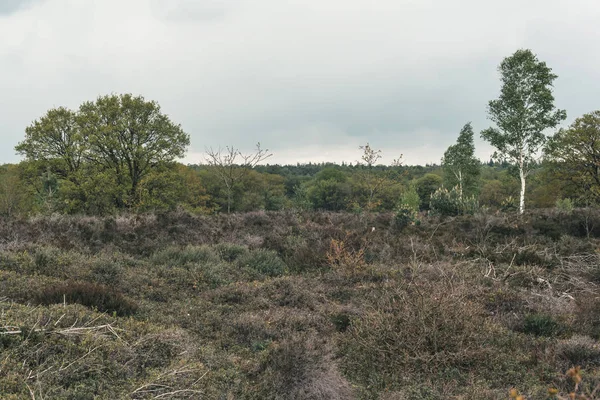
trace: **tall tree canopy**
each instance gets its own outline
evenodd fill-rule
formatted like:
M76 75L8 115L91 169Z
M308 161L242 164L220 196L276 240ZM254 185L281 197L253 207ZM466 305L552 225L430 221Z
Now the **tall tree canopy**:
M81 105L78 116L78 123L89 148L86 157L93 163L114 171L118 184L128 186L131 198L135 195L139 183L153 168L163 163L171 162L183 156L190 143L189 135L184 132L180 126L175 124L165 115L161 113L160 106L155 101L147 101L141 96L135 97L130 94L99 97L95 102L87 102Z
M71 182L71 186L77 187L75 197L86 197L83 190L90 179L89 173L95 176L105 175L107 182L114 180L121 193L116 200L120 205L133 206L139 183L155 168L166 165L183 156L190 142L189 135L162 113L159 104L153 101L146 101L143 97L126 94L99 97L95 102L86 102L75 112L62 107L49 110L46 115L32 123L26 130L25 140L16 146L15 150L31 161L43 161L63 178Z
M449 187L458 187L459 194L461 197L465 194L473 194L477 187L477 182L480 172L480 161L474 156L475 148L473 138L474 134L471 123L467 123L461 130L456 143L448 148L444 154L442 161L442 165L444 169L444 178Z
M567 117L564 110L555 109L552 88L553 82L557 77L545 63L538 60L536 56L529 50L518 50L511 56L504 59L499 67L502 83L500 98L489 102L488 111L488 117L496 124L497 128L490 128L482 132L481 136L492 144L497 150L495 158L508 161L518 167L521 184L519 210L521 214L524 210L525 204L526 179L533 161L546 140L544 133L546 129L555 127Z
M546 147L546 154L561 177L573 184L573 192L577 191L588 200L598 201L600 197L600 110L583 115L576 119L567 130L562 129L553 136Z
M25 156L29 160L33 161L38 160L52 160L59 161L61 171L65 176L73 173L77 171L81 165L84 153L86 149L83 138L76 122L76 113L63 107L49 110L44 116L39 119L34 121L30 126L25 129L26 136L24 141L20 142L15 148L18 153Z

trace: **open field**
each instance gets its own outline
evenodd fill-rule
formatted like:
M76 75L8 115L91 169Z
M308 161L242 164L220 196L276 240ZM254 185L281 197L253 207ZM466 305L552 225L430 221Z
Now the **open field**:
M580 393L591 393L600 382L600 253L600 211L579 209L570 214L541 210L523 215L483 214L443 219L423 217L417 225L402 226L392 213L376 214L265 212L199 217L184 213L111 217L46 217L0 220L0 391L2 399L332 399L507 399L513 386L529 399L547 399L549 387L566 394L575 386L565 372L575 366L582 366Z

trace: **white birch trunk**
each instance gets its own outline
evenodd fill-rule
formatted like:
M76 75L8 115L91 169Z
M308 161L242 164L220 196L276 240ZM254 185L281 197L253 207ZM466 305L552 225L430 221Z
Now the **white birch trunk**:
M519 213L523 214L525 207L525 202L526 180L526 174L525 174L523 162L521 160L519 167L521 186L520 194Z

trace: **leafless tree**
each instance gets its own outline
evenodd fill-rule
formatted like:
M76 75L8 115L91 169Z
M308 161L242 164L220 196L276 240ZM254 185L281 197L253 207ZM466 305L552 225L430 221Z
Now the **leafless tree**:
M373 149L368 142L365 146L359 146L359 149L363 151L363 155L361 156L362 162L358 162L358 164L362 164L364 168L358 171L357 177L366 185L368 192L367 204L366 205L367 210L373 209L376 205L373 198L386 187L400 183L394 179L392 170L388 170L384 172L377 172L374 168L382 156L382 151ZM391 167L398 167L402 166L402 154L400 157L392 161Z
M235 184L243 180L247 175L249 171L259 163L272 156L268 149L262 149L260 143L257 143L255 152L245 154L232 146L228 146L215 150L212 148L205 149L206 155L205 159L208 164L214 168L214 170L223 182L225 186L227 194L227 212L230 213L233 200L233 192Z

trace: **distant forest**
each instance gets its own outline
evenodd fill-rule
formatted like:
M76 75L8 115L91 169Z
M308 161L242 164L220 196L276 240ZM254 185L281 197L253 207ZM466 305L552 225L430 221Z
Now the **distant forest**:
M488 104L488 118L494 125L479 134L498 150L491 161L482 162L475 158L474 131L468 122L457 133L457 141L442 154L440 165L406 166L399 157L390 165L380 165L382 150L373 148L367 143L356 150L357 163L337 165L332 163L285 165L268 165L270 153L258 144L255 152L243 153L233 147L206 150L206 155L199 165L183 165L175 161L185 156L191 137L162 112L158 103L128 94L103 96L82 104L76 111L61 107L50 110L25 129L25 138L14 149L25 158L20 164L0 166L0 215L73 214L104 215L122 212L154 212L182 209L201 214L293 209L361 212L394 211L411 219L419 212L453 215L473 213L482 208L507 211L554 207L570 208L597 204L600 185L600 111L591 112L576 119L569 128L555 130L566 117L566 111L554 108L553 81L558 77L529 50L518 50L499 65L502 86L499 97Z

